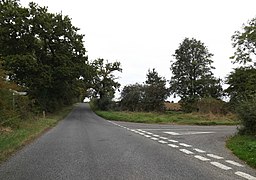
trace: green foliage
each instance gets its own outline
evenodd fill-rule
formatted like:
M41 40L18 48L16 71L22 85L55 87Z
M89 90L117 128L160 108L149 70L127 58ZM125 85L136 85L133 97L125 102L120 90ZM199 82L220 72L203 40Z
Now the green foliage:
M242 126L240 127L239 132L242 134L256 135L256 95L243 99L237 106L236 111L237 113Z
M232 36L233 46L236 50L233 57L230 58L234 59L234 63L241 63L245 64L251 62L252 62L255 57L256 53L255 48L256 50L256 18L251 19L246 25L243 25L243 27L242 31L236 31L234 35Z
M252 167L256 168L256 156L255 158L256 150L256 138L252 136L246 136L236 135L228 140L227 143L227 147L237 156L241 159L245 161L246 163Z
M220 84L220 80L213 77L213 73L211 71L215 67L211 66L212 62L211 58L214 54L209 53L208 49L202 42L197 40L193 38L191 39L185 38L183 42L181 43L179 47L175 52L174 56L176 60L171 66L171 70L173 75L170 82L171 87L171 92L180 96L182 101L183 108L187 111L193 110L192 104L201 98L209 97L218 98L222 95L222 88Z
M244 98L253 94L256 94L256 69L255 69L251 67L239 67L241 68L236 68L235 71L231 72L231 73L227 78L226 83L230 85L229 86L225 91L229 96L230 98L230 102L232 106L232 107L236 107L238 102L244 99Z
M145 84L145 90L144 97L142 101L142 102L144 105L144 110L147 111L161 111L165 110L164 103L165 99L167 98L169 94L169 90L164 86L166 86L166 82L165 78L161 77L154 69L151 72L149 69L147 76L147 78Z
M166 82L165 78L161 77L154 69L151 71L149 70L147 75L147 79L144 86L137 83L133 85L129 85L124 87L121 93L121 107L123 110L136 111L162 111L165 109L164 104L165 99L167 98L169 94L169 90L165 87L166 83Z
M144 86L137 83L136 84L130 85L125 86L122 91L121 94L121 109L131 111L141 111L143 108L143 103L142 105L143 98Z
M0 22L0 55L5 62L4 67L8 72L9 78L25 88L30 98L34 100L41 108L48 111L52 111L60 106L73 103L74 99L78 98L81 94L79 88L83 87L82 79L88 79L88 69L87 58L85 55L86 50L83 45L83 36L77 33L79 29L73 26L69 17L61 14L55 14L49 13L46 7L40 7L34 3L30 3L28 8L21 7L18 1L1 1Z
M14 129L6 128L1 129L1 126L0 129L0 162L4 161L14 153L23 146L29 143L30 142L47 129L54 126L58 121L62 119L72 110L72 106L68 106L70 107L65 107L58 111L57 111L53 114L47 115L47 118L40 118L36 120L32 119L24 121L20 121L19 124L19 128Z
M145 123L172 123L179 124L200 125L233 125L237 124L237 121L231 116L215 116L195 113L191 113L173 112L174 111L164 113L154 112L143 112L111 111L96 111L96 114L104 118L109 120L122 121L130 122Z
M118 72L122 72L121 66L120 62L109 63L108 61L104 62L104 59L98 59L94 60L91 64L93 71L93 77L92 82L90 88L92 88L92 96L97 100L93 102L97 104L95 106L102 110L107 110L109 105L111 105L115 92L120 86L120 84L115 80L117 79L113 73L117 71Z

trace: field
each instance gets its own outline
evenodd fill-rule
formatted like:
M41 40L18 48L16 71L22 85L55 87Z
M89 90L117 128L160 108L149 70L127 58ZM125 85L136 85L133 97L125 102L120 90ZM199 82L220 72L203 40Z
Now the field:
M189 113L185 113L178 111L168 111L164 113L148 112L139 112L117 111L95 111L96 114L104 118L109 120L122 121L132 122L143 123L157 123L178 124L199 125L237 125L238 121L236 120L236 116L231 114L229 115L215 115L211 114Z

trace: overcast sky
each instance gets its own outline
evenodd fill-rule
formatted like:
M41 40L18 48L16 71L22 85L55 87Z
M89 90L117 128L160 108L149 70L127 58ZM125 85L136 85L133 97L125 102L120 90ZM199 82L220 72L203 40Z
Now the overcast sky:
M141 83L145 81L148 69L155 68L159 74L169 80L171 76L170 67L170 61L175 59L171 56L179 46L185 37L194 38L203 42L214 55L212 59L216 68L214 71L216 77L224 78L232 70L233 66L229 57L233 55L234 50L232 47L231 37L236 30L241 30L242 24L255 17L256 17L256 0L71 0L33 0L41 6L48 6L49 11L55 13L62 11L63 15L68 15L72 20L73 25L81 29L79 33L84 34L85 47L88 52L89 60L100 58L108 59L110 62L117 61L121 62L123 70L123 74L118 74L120 77L119 82L123 85L132 84L137 82ZM30 0L20 0L22 6L27 6Z

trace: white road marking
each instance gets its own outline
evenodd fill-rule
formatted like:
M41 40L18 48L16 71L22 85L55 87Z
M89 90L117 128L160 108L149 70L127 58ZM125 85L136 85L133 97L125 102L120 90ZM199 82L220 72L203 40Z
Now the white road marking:
M150 138L152 136L146 135L144 135L145 137Z
M176 136L185 135L192 135L203 134L207 134L216 133L214 132L181 132L183 133L179 132L181 133L173 132L164 132L164 133Z
M237 162L230 160L226 160L226 162L239 167L245 167L243 165Z
M169 138L163 137L158 137L161 139L167 140Z
M181 135L181 134L174 132L164 132L164 133L172 135Z
M255 177L243 172L238 171L236 172L235 173L235 174L246 179L251 180L256 180L256 177Z
M160 142L158 143L166 144L168 142L161 140L157 142Z
M147 134L152 135L154 133L148 132L146 132Z
M149 139L156 140L160 140L157 138L153 137Z
M194 150L200 153L204 153L207 152L200 149L194 148Z
M183 143L178 143L182 146L187 147L191 147L193 146Z
M168 144L168 146L175 148L177 148L180 147L174 144Z
M215 166L224 170L228 170L232 169L232 168L222 164L218 162L210 162L211 164Z
M158 135L152 135L155 137L161 137Z
M179 149L180 151L185 153L188 154L194 154L194 153L188 150L184 149Z
M212 154L207 154L207 156L217 159L223 159L223 157Z
M194 157L202 161L209 161L210 159L203 157L199 155L195 155Z
M170 139L168 141L176 143L178 143L178 141Z

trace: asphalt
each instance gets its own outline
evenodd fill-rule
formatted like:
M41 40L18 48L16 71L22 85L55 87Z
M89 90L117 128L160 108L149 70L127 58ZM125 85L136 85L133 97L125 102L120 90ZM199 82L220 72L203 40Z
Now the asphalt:
M73 111L62 121L58 125L24 148L13 156L6 162L0 165L0 180L10 180L14 179L23 180L56 180L60 179L75 180L83 180L90 179L94 180L115 179L119 180L150 179L197 180L227 180L246 179L246 175L250 178L256 177L256 172L234 156L225 147L224 141L229 136L236 132L236 128L232 126L199 127L193 126L154 125L107 121L99 117L92 112L87 104L80 103L76 105ZM214 163L221 163L232 169L224 170L214 165ZM226 160L231 160L239 163L242 167L227 164ZM175 144L180 148L173 148L168 145L169 140L179 141L171 144ZM204 162L194 157L198 155L210 159ZM160 140L152 140L153 135L158 135L166 139ZM210 154L218 155L223 159L215 159L208 156ZM186 154L180 150L184 149L194 153L192 154ZM204 153L195 152L194 148L204 150ZM189 147L185 147L179 144L183 144L192 145ZM167 134L166 132L178 133L175 135ZM208 132L208 134L198 134L198 132ZM245 176L241 177L241 173Z

